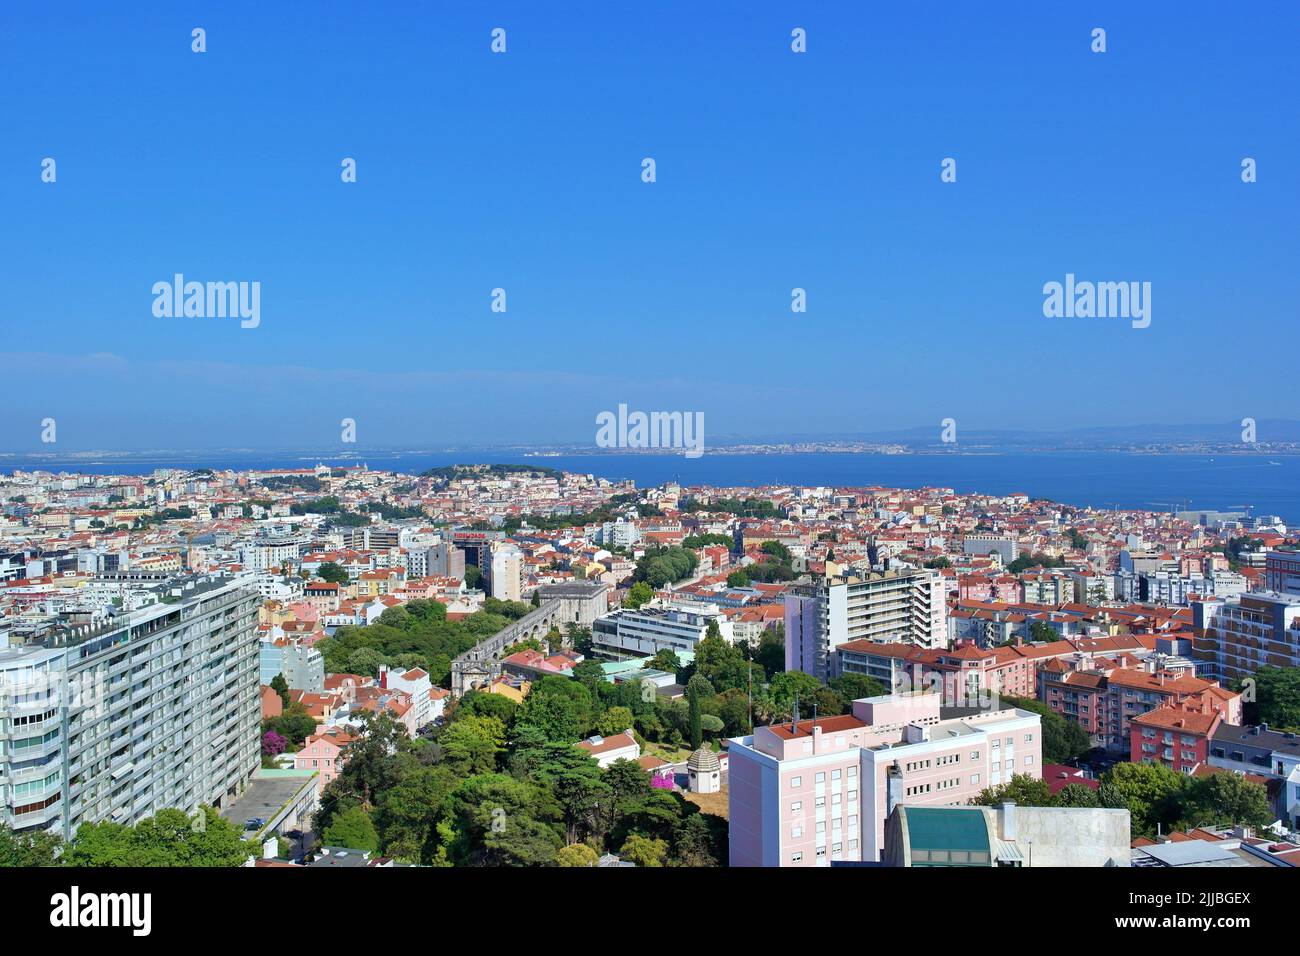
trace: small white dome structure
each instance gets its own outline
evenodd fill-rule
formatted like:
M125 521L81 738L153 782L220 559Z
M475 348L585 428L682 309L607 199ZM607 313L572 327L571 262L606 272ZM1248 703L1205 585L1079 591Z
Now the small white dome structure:
M721 790L721 774L720 763L715 752L705 746L692 753L688 759L689 788L691 792L702 793L715 793Z

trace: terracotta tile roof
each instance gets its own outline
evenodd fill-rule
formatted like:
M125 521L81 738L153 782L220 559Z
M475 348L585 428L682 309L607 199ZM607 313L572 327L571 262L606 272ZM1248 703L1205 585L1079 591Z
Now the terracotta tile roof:
M636 745L636 741L630 730L619 734L602 738L598 744L589 739L580 742L577 746L594 755L602 754Z
M797 723L792 733L790 722L770 725L768 729L781 739L788 740L803 736L811 736L814 725L824 733L833 733L846 730L861 729L867 726L864 722L851 715L839 716L802 720Z
M1209 735L1221 719L1221 715L1216 712L1206 713L1175 706L1163 706L1144 714L1133 717L1132 723L1144 726L1199 735Z

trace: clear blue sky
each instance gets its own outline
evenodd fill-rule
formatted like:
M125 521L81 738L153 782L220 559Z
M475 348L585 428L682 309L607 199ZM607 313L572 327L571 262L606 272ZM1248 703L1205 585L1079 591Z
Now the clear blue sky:
M9 0L1 14L0 268L6 403L0 449L39 450L40 419L56 417L61 448L337 446L340 418L355 417L361 445L594 441L596 412L617 407L704 411L707 434L827 433L936 424L945 415L978 429L1298 417L1291 374L1300 298L1297 252L1300 7L1293 3L949 3L940 8L889 3L448 3L88 2L51 4ZM1153 325L1140 331L1119 320L1044 318L1041 285L1065 276L1153 283ZM192 279L260 281L261 327L244 331L235 320L154 318L150 286L179 272ZM939 182L940 159L958 159L958 183ZM1259 161L1259 183L1240 183L1242 157ZM808 289L808 313L789 312L793 286ZM490 289L507 289L509 313L489 311ZM341 158L358 160L358 183L340 183ZM1105 27L1109 52L1090 53L1090 30ZM508 53L492 55L489 32L507 29ZM808 53L789 51L793 27L808 30ZM57 159L57 184L39 181L44 156ZM644 156L657 159L658 183L640 182ZM207 29L207 54L189 50L194 26Z

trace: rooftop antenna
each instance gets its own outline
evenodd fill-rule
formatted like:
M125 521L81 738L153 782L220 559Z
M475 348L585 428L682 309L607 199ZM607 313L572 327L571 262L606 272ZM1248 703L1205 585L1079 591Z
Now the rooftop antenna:
M792 721L791 730L792 734L797 733L798 713L799 713L798 702L798 696L796 692L792 710Z

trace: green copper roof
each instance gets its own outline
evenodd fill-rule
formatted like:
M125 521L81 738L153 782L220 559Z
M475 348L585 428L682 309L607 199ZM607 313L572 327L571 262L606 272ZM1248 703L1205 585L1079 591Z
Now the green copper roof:
M989 865L990 853L988 830L984 814L977 808L954 808L904 807L912 865Z

